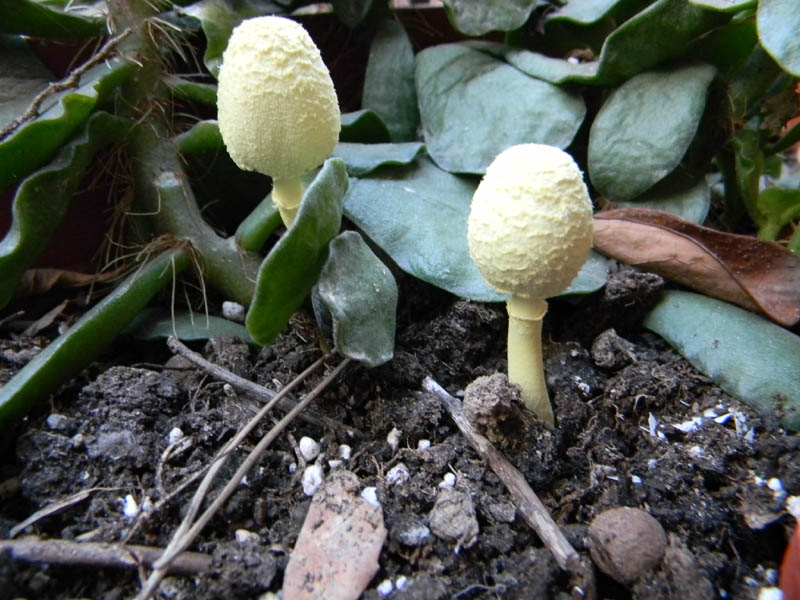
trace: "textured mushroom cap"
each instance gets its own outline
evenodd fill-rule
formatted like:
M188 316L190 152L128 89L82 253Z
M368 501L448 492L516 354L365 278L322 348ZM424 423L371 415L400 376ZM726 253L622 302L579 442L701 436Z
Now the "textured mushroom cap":
M332 152L338 140L340 128L340 113L333 83L317 48L303 27L290 19L269 16L245 20L234 29L224 54L218 82L218 118L221 135L231 157L240 168L263 173L277 179L297 177L321 164Z
M537 298L547 298L560 294L568 287L586 260L592 244L593 228L592 205L581 173L571 156L556 147L537 144L524 144L511 147L497 156L488 168L473 197L468 223L468 238L470 254L486 281L499 292Z

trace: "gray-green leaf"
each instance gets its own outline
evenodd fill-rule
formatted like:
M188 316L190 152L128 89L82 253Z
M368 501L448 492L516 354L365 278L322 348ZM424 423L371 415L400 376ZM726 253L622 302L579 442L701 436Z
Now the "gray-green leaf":
M320 275L316 290L317 300L322 302L332 319L334 343L339 353L371 367L377 366L391 360L394 350L396 311L398 292L394 278L388 269L369 248L358 232L348 231L336 237L329 245L329 255Z
M332 155L345 161L349 176L363 176L383 165L401 165L408 164L416 159L422 150L423 144L419 142L413 142L390 144L361 144L344 142L337 144Z
M588 169L593 184L605 196L616 201L630 200L641 194L670 173L680 162L694 137L706 103L707 90L716 72L711 65L698 64L670 70L643 73L631 79L613 92L606 101L592 125L589 138Z
M538 4L537 0L444 0L444 4L451 21L456 28L463 33L472 36L479 36L492 31L509 31L520 28L528 19L532 11Z
M766 416L781 414L783 426L796 431L800 429L800 387L796 384L800 369L800 338L760 316L719 300L688 292L672 291L667 293L645 320L644 325L663 337L699 370L708 376L724 390Z
M448 44L423 50L417 57L416 81L425 140L428 151L438 166L450 172L482 174L498 153L515 144L530 142L547 144L563 148L569 145L583 120L586 110L582 99L544 81L532 78L506 63L484 52L463 44Z
M800 24L800 11L796 0L760 0L757 11L757 23L758 33L761 43L770 55L786 70L796 76L800 76Z
M362 101L363 108L373 110L381 116L390 131L392 141L399 142L415 140L419 121L416 90L414 80L415 59L413 49L405 29L394 21L384 20L379 25L371 46L364 82Z

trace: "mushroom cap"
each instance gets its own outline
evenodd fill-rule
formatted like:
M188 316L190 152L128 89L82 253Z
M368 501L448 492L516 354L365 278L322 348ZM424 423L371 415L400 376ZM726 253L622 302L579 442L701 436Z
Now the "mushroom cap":
M277 179L297 177L318 166L331 154L338 140L340 128L340 114L336 93L329 73L322 61L319 51L304 28L294 21L281 17L267 16L245 20L234 29L224 53L218 80L218 118L221 135L231 157L240 168L263 173Z
M468 238L470 254L487 283L501 293L544 299L560 294L567 289L587 259L593 236L593 219L592 204L580 170L570 155L555 147L541 144L523 144L508 148L494 159L474 194L468 222Z

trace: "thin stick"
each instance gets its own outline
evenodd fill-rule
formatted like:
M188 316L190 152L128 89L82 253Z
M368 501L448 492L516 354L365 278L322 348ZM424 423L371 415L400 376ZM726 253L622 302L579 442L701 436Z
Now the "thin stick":
M148 546L105 543L83 543L66 540L41 540L32 536L14 540L0 540L0 556L9 551L11 558L29 562L104 568L137 568L143 564L149 566L160 556L162 549ZM206 571L211 563L211 555L193 552L183 552L169 566L169 573L184 575L195 575Z
M0 141L4 140L23 124L37 116L42 105L47 98L59 92L78 87L81 76L93 67L107 59L119 43L129 36L132 32L130 27L116 36L107 40L97 53L80 66L75 69L65 78L58 82L52 83L36 96L24 114L0 131Z
M458 400L452 396L430 377L426 377L423 383L423 389L437 396L460 430L472 446L489 465L506 486L517 504L518 511L523 518L534 530L548 549L552 552L558 565L566 571L575 572L580 569L580 558L577 552L569 543L547 510L527 483L521 473L483 436L475 430Z
M275 397L275 392L231 372L209 361L199 354L190 349L173 336L166 341L169 348L173 353L179 354L216 379L228 383L236 388L261 400L269 402ZM315 414L303 413L300 418L315 425L325 428L339 429L343 427L350 430L352 429L332 419ZM285 412L289 412L296 406L296 402L289 398L281 398L278 402L278 408Z

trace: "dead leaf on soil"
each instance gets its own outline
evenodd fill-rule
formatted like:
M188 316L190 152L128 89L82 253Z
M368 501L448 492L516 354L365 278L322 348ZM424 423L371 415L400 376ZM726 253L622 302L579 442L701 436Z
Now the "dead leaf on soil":
M792 326L800 320L800 259L778 244L746 236L726 233L693 224L669 213L650 209L627 208L607 211L596 214L594 224L594 247L600 252L620 261L660 275L700 292L764 314L784 326Z
M43 294L57 288L70 288L85 287L97 283L101 283L113 280L122 274L123 270L116 270L104 273L91 274L55 268L32 268L24 272L16 291L16 295L22 297Z
M282 592L284 600L307 600L325 598L340 600L354 600L359 597L379 568L378 560L382 546L387 534L383 521L382 509L367 502L359 496L359 480L353 473L342 471L333 474L314 496L284 574L284 580Z

